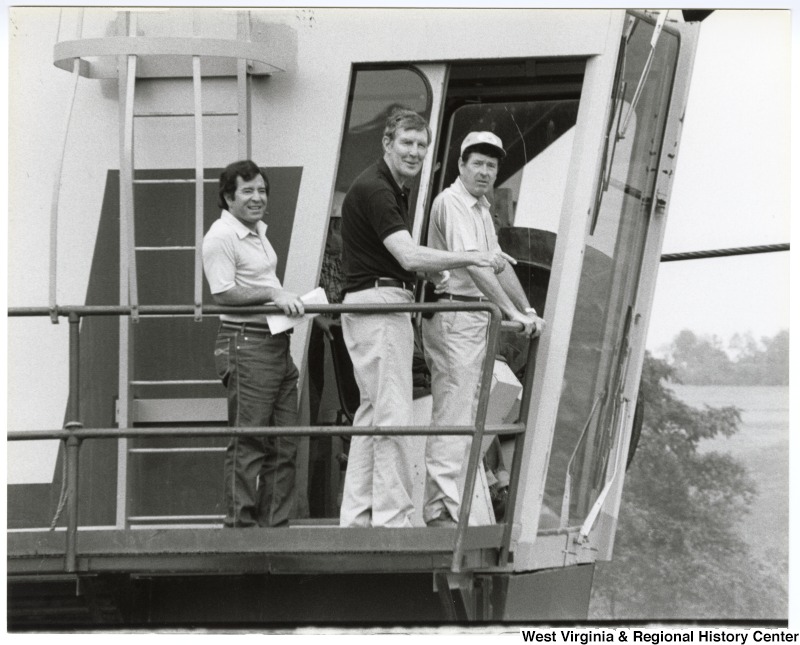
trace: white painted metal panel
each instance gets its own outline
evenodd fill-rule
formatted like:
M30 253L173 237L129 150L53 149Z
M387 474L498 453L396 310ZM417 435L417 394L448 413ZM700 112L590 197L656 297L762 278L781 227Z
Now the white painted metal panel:
M515 554L513 566L515 570L531 570L537 557L534 553L552 439L558 408L581 272L584 248L602 153L604 133L596 124L607 122L620 37L622 32L624 14L620 14L612 29L608 29L605 51L587 61L567 183L570 189L565 197L554 255L546 308L542 315L548 323L540 341L532 397L533 402L526 424L528 431L522 460L527 466L520 479L516 516L522 524L519 540L513 547Z

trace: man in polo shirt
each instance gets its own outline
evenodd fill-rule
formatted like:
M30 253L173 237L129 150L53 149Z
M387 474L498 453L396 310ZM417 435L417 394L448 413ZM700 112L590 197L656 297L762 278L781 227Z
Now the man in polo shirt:
M267 226L263 221L269 194L269 182L265 171L248 159L230 164L220 175L218 202L222 212L202 241L204 272L216 304L240 306L275 304L288 316L304 315L303 303L296 294L284 290L276 274L277 256L266 235ZM214 352L216 371L227 389L229 427L296 426L298 397L297 389L298 373L290 354L290 339L287 333L271 335L264 314L222 314ZM295 465L298 440L294 437L233 437L227 448L224 467L225 527L286 526L294 508Z
M463 312L438 312L422 323L424 346L430 370L433 401L432 425L470 425L474 424L487 339L487 313ZM459 252L500 250L486 194L494 185L500 160L506 155L500 138L490 132L470 132L462 142L458 178L435 199L432 206L427 243L433 248ZM428 525L454 525L459 516L470 436L428 436L426 447L426 481L423 516ZM506 318L522 324L524 334L534 336L540 333L543 323L531 306L515 272L511 270L498 274L481 267L472 266L452 270L445 292L437 297L441 300L468 301L488 300L498 305Z
M415 272L435 272L475 265L501 272L510 258L498 250L453 253L418 246L411 236L412 219L408 211L408 185L420 172L431 136L427 121L411 110L396 110L387 120L382 140L383 158L365 170L354 182L344 199L342 211L343 265L345 276L343 304L407 304L413 301ZM403 426L413 424L412 385L413 330L409 312L385 314L346 314L342 316L343 334L353 363L356 380L361 394L361 404L355 415L353 426ZM413 512L410 438L406 436L352 436L340 516L341 526L363 526L410 527Z

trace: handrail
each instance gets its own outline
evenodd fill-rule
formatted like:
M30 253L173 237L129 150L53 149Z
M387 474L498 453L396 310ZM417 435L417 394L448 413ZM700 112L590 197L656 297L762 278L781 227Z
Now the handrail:
M127 70L125 80L125 90L119 177L120 191L120 253L121 279L124 275L125 281L120 280L120 298L126 298L132 309L131 316L133 322L138 322L138 289L137 266L135 247L135 203L133 185L135 175L134 148L134 118L137 60L136 56L130 54L127 58Z
M65 157L72 114L77 91L78 80L80 76L80 61L76 59L73 64L73 82L64 121L64 137L56 167L56 176L53 187L51 203L50 244L49 302L52 309L56 307L57 299L58 222L59 204ZM76 34L79 38L82 31L84 13L82 9L79 14ZM52 322L58 323L56 316ZM59 12L59 22L61 19L61 12Z
M280 43L258 42L246 42L234 39L171 37L127 36L109 37L62 41L55 44L53 51L53 62L56 67L68 70L72 68L74 59L80 61L82 76L97 79L116 77L114 59L123 56L177 56L188 57L197 56L228 59L241 59L253 63L254 71L261 74L268 73L284 72L292 62L291 53L281 49ZM96 57L102 60L89 62Z
M489 389L498 339L501 319L499 310L492 315L489 323L489 327L475 420L475 431L472 438L467 466L465 485L460 507L451 571L455 573L461 572L461 563L463 556L465 536L472 504L475 482L481 458L481 452L489 395Z
M525 423L517 422L523 429L516 436L509 480L508 496L504 518L505 526L498 563L501 568L507 566L510 558L510 550L518 489L518 485L521 469L524 444L527 433ZM529 344L525 376L523 387L519 419L528 419L530 409L535 371L535 363L538 351L538 337L531 339Z
M496 313L500 317L499 308L492 304L485 302L462 302L440 301L435 303L377 304L348 304L304 305L305 312L311 314L337 314L346 313L363 314L447 312L463 311ZM55 314L62 317L67 317L71 314L82 316L112 316L132 314L132 307L125 305L68 305L55 307ZM221 314L235 313L242 314L283 314L282 310L276 305L225 306L220 305L203 305L203 317L211 317ZM142 305L137 308L139 315L143 317L169 314L194 316L194 305ZM37 306L8 307L8 317L25 317L50 316L53 310L47 307ZM501 327L519 332L522 328L521 323L503 322Z
M218 426L142 427L124 428L90 428L78 427L74 429L9 431L7 435L7 441L28 441L63 440L73 437L81 439L139 438L172 436L184 438L212 437L226 435L242 437L277 436L319 436L342 435L342 425L322 425L320 426L256 426L240 427ZM398 435L419 436L436 435L459 436L473 434L474 426L348 426L346 435L372 435L389 436ZM484 435L513 435L523 431L523 423L485 425Z
M202 255L201 250L204 231L204 179L203 128L201 60L199 56L193 56L193 81L195 140L195 222L194 277L194 294L195 320L202 320L202 284L203 278Z
M78 466L80 445L83 440L145 436L260 436L283 435L321 436L341 434L341 426L238 427L84 428L80 422L79 324L82 316L124 315L145 317L165 314L195 316L195 307L191 305L148 305L138 306L97 305L93 306L12 307L7 310L10 317L50 316L52 321L57 316L68 316L70 324L70 345L69 398L65 430L10 431L6 436L9 441L58 439L65 442L67 506L65 572L77 571ZM524 423L503 424L487 426L485 422L493 365L501 327L517 331L521 330L521 324L501 321L500 309L494 304L487 302L442 302L432 303L349 305L345 304L306 306L306 313L343 313L372 314L410 312L476 311L489 313L488 337L476 417L474 426L392 426L347 428L349 435L466 435L472 438L461 509L453 548L452 573L460 572L471 505L477 475L483 436L504 434L525 435ZM228 313L283 313L276 305L257 305L244 307L211 305L202 309L202 317ZM501 561L507 562L511 533L507 526L501 547ZM517 482L520 465L520 450L516 450L510 481ZM515 491L510 492L507 521L513 518ZM531 345L531 356L535 351L535 340ZM523 402L525 410L529 404L527 397Z
M49 300L51 309L56 308L57 297L58 225L59 201L63 176L64 160L68 138L69 129L76 93L79 76L79 66L76 61L73 73L73 81L71 94L65 118L64 139L57 164L56 178L54 182L51 204L50 240Z

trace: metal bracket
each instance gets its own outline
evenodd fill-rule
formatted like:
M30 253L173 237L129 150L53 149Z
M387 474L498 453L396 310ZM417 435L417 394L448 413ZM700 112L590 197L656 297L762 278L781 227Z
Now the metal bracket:
M666 208L667 204L667 198L664 190L659 187L656 191L656 210L662 211Z

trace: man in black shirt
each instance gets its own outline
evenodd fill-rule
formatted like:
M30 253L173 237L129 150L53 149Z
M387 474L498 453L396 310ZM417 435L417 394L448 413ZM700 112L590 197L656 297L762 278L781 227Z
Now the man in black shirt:
M484 252L451 252L421 247L411 238L412 220L408 210L408 185L420 172L432 135L425 119L411 110L396 110L387 120L382 140L383 158L359 175L345 197L342 208L343 259L345 304L408 304L414 301L415 272L435 273L468 266L492 267L497 274L511 258L500 251ZM412 385L413 330L410 313L346 314L342 316L343 331L361 395L361 404L354 418L353 426L403 426L413 424ZM406 436L354 436L351 443L340 515L340 526L372 526L411 527L412 501L411 438Z

